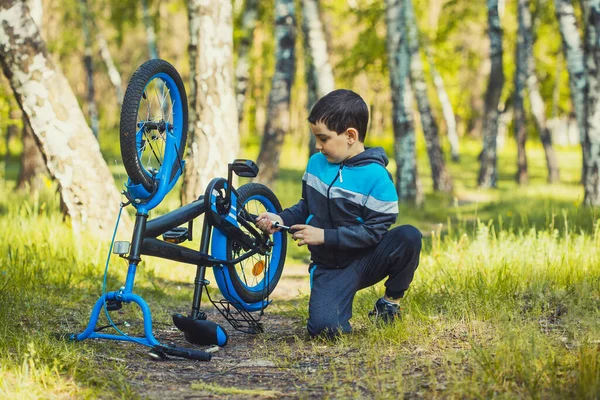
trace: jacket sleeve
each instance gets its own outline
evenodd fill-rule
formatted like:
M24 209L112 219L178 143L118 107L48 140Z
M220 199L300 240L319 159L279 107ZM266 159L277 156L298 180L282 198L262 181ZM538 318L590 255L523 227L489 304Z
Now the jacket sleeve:
M304 224L307 219L309 215L308 204L306 200L306 172L302 181L302 197L298 203L293 206L283 210L283 211L278 214L282 219L285 226L291 226L297 224Z
M398 199L392 179L383 178L385 179L378 179L376 184L367 197L365 205L364 216L364 222L358 225L339 227L335 229L325 229L324 238L324 245L331 248L344 249L353 249L373 247L380 242L383 236L396 221L398 214Z

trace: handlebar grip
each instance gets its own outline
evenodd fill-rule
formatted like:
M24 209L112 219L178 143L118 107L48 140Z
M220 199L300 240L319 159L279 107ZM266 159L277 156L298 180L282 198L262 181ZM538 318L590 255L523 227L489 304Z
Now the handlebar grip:
M210 361L212 356L211 354L203 351L172 347L162 346L160 345L153 348L164 353L168 355L190 359L200 361Z

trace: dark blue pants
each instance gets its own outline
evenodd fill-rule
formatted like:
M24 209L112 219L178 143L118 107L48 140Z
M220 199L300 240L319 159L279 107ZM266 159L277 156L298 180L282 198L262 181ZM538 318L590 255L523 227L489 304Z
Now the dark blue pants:
M363 257L354 261L346 267L341 269L328 269L317 266L311 266L311 291L309 305L309 317L307 326L308 332L312 335L318 335L322 333L329 335L334 335L339 332L351 332L351 327L349 321L352 316L352 305L355 294L358 290L369 287L388 277L385 283L385 293L388 297L395 298L402 297L412 281L419 262L422 235L419 230L410 225L403 225L395 228L386 233L380 243L375 247L366 251Z

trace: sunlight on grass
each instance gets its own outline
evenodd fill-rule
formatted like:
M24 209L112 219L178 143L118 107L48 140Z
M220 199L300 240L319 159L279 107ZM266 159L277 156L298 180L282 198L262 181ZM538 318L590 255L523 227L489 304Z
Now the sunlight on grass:
M596 398L600 388L600 227L598 210L581 205L583 191L578 182L580 155L575 148L560 149L561 183L553 185L546 184L543 153L538 145L530 147L531 186L520 187L513 182L514 146L509 143L500 157L500 181L498 190L478 190L476 184L478 143L465 141L461 162L448 165L455 180L455 192L449 195L426 192L426 204L418 209L402 205L398 224L412 223L425 234L421 262L414 281L402 303L403 320L387 327L375 324L365 316L383 291L383 283L359 293L354 300L354 333L332 343L308 338L301 333L307 317L308 296L278 302L268 311L293 319L296 329L293 339L267 334L260 336L251 356L266 357L295 377L297 388L324 391L329 398L375 398L422 397L459 398L483 397L530 398ZM109 241L74 235L59 213L59 199L53 186L39 194L15 193L13 180L0 181L0 257L0 398L136 397L124 364L109 364L107 360L120 349L96 342L67 343L55 340L54 333L80 332L87 322L92 305L100 295ZM196 267L147 257L139 266L135 289L149 301L155 322L167 324L173 311L188 312ZM296 143L288 143L282 157L282 167L276 190L284 208L298 201L305 157ZM278 397L283 394L272 390L221 387L213 384L195 383L193 389L216 396ZM122 286L127 268L123 259L112 257L108 277L108 291ZM307 264L308 252L290 241L287 263ZM131 306L118 316L119 321L141 321L140 311ZM179 206L176 189L157 212L164 213ZM420 169L426 189L431 187L426 159L420 156ZM194 241L185 245L198 249L200 226L198 222ZM140 324L127 329L129 334L141 334ZM255 158L258 148L248 148L246 157ZM111 169L116 176L122 173L118 164Z

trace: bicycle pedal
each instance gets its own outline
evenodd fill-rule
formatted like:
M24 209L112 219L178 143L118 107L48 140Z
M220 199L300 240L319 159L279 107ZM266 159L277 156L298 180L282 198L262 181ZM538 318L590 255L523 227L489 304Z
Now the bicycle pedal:
M106 302L106 309L109 311L114 311L118 310L122 308L122 302L118 300L109 300L107 301Z
M184 227L177 227L165 232L162 236L164 241L171 243L178 244L190 239L188 233L188 228Z

